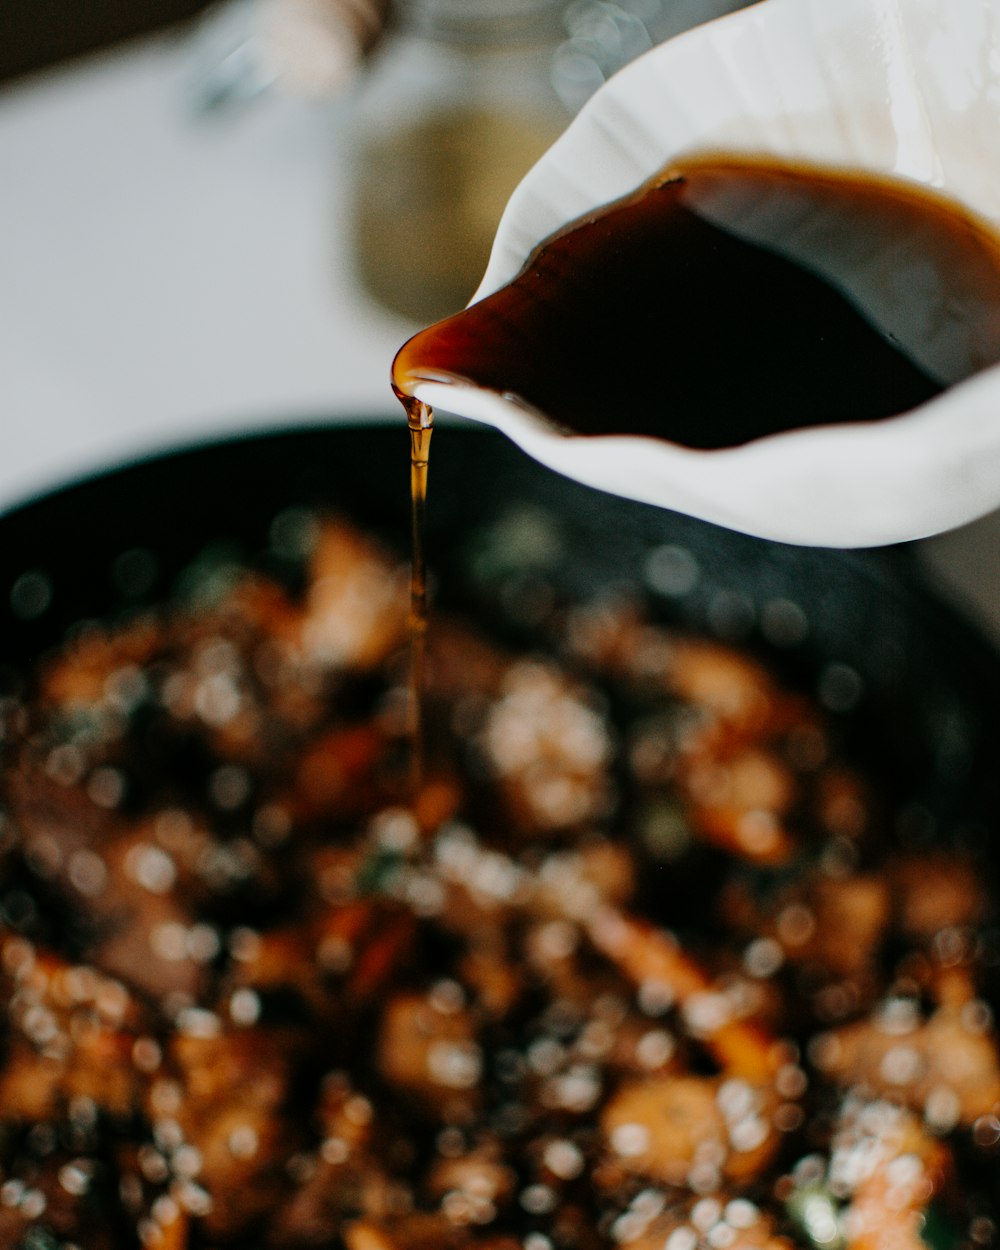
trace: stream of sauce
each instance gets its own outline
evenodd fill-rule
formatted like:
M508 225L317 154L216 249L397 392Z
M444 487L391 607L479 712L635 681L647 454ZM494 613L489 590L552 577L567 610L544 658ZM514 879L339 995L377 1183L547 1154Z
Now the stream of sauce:
M426 507L430 444L433 431L433 413L428 406L415 398L397 393L406 411L410 440L411 561L409 627L410 655L408 702L408 734L410 742L411 793L418 794L423 778L424 764L423 701L426 661L426 640L428 625L428 606L426 540Z

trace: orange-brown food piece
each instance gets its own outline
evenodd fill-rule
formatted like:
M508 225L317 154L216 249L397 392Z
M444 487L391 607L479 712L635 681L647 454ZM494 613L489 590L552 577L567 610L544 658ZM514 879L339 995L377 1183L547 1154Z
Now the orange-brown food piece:
M889 1005L867 1020L853 1023L820 1038L814 1050L823 1073L844 1085L864 1088L872 1094L903 1103L926 1115L934 1128L949 1130L959 1123L969 1126L980 1116L996 1115L1000 1109L1000 1068L996 1038L984 1004L972 1000L962 1008L940 1008L924 1021L905 1005Z
M387 557L384 551L353 527L334 521L321 529L310 558L310 577L304 612L301 641L306 653L337 669L353 668L367 670L384 661L405 642L408 613L408 573L400 563Z
M606 1106L602 1116L602 1130L607 1148L625 1171L665 1184L686 1187L698 1183L699 1171L744 1183L759 1175L777 1150L778 1137L771 1120L773 1096L746 1083L687 1076L664 1075L624 1084Z
M404 1093L456 1113L476 1103L481 1079L483 1060L474 1022L456 987L449 983L426 994L402 993L393 998L383 1013L377 1040L377 1061L379 1070L384 1079Z
M174 1151L185 1145L196 1151L198 1184L211 1196L211 1208L201 1216L210 1235L229 1238L245 1232L275 1207L285 1187L284 1163L295 1146L300 1132L282 1113L288 1094L299 1040L287 1032L259 1029L223 1030L220 1022L206 1016L193 1018L188 1027L194 1031L176 1035L168 1048L164 1070L149 1091L149 1115L154 1126L167 1117L180 1133Z
M110 1117L127 1117L136 1103L141 1081L131 1059L142 1014L122 984L93 972L91 968L72 965L55 956L36 950L19 938L0 938L0 959L7 971L2 983L7 1001L8 1031L6 1061L0 1071L0 1108L5 1119L31 1123L57 1120L75 1099L85 1099Z

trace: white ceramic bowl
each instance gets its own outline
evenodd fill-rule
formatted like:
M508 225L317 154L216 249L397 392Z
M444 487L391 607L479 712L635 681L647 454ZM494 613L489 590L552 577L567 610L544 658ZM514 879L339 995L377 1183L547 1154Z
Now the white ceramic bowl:
M903 178L947 194L1000 231L1000 0L767 0L677 37L634 62L604 86L517 188L502 218L477 300L511 280L538 243L571 220L632 191L668 164L697 152L745 153ZM703 452L637 436L576 437L563 435L499 395L463 384L421 383L417 396L436 408L493 424L553 469L602 489L685 512L744 531L795 543L846 547L875 545L926 536L971 520L1000 505L1000 366L993 366L907 414L881 421L793 430L733 448Z

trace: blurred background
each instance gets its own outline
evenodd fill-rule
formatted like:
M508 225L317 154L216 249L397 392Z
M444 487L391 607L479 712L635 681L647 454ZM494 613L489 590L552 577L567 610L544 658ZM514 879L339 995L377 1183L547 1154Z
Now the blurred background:
M653 44L750 1L723 0L226 0L6 0L0 57L0 510L89 472L179 445L262 428L395 415L387 376L393 353L414 328L460 307L475 290L502 205L519 178L605 78ZM921 546L919 553L942 583L1000 640L1000 521L991 519Z

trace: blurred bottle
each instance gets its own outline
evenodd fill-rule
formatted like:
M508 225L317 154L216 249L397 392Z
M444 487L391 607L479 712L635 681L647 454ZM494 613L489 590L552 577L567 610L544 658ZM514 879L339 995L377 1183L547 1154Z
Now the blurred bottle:
M556 91L553 71L556 54L565 37L562 21L565 0L398 0L394 23L373 61L358 100L355 192L352 216L353 243L359 277L366 291L388 308L420 323L434 320L464 307L481 278L503 206L520 178L566 126L571 113Z
M220 0L199 24L193 55L192 98L200 111L213 111L282 92L321 102L342 96L346 110L353 110L354 155L349 241L362 287L385 307L423 324L455 312L468 302L485 269L497 224L512 189L594 91L619 69L662 39L756 0Z

